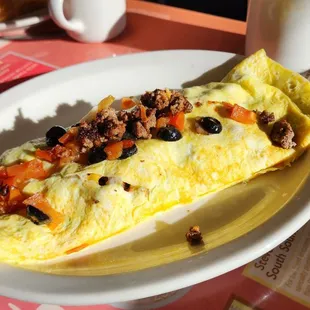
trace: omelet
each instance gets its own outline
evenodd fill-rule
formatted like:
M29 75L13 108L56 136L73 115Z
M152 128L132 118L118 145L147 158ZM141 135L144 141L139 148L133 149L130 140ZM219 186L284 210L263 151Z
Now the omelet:
M184 89L183 94L193 106L191 113L186 113L181 138L176 141L164 141L160 139L142 139L136 141L138 151L133 156L120 160L104 160L89 166L74 162L65 164L62 169L43 179L31 179L23 189L23 194L30 198L34 195L43 195L53 210L51 222L38 225L20 213L5 214L0 217L0 261L14 264L31 264L67 255L95 244L131 228L160 212L196 201L209 194L217 192L241 182L249 180L264 173L289 166L310 146L310 106L308 98L310 91L310 85L308 81L297 74L291 72L268 58L263 49L237 65L222 81ZM265 111L273 114L274 120L268 124L262 124L258 122L242 123L227 116L227 106L236 104L248 111ZM44 144L43 140L29 142L4 154L1 159L1 165L9 166L18 161L27 162L35 158L35 151ZM274 123L284 119L290 124L294 132L294 147L284 148L274 143L270 137ZM204 117L212 117L221 124L221 131L214 134L197 133L197 120ZM43 166L49 170L53 164L46 161ZM101 184L99 180L103 177L110 181Z

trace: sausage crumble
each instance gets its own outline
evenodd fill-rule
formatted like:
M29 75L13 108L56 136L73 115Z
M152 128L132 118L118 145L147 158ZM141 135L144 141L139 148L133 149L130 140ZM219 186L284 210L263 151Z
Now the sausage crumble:
M156 126L158 118L165 116L174 115L180 112L188 113L192 111L193 107L189 101L178 91L163 90L157 89L152 92L147 92L140 97L140 104L129 110L125 110L117 111L111 107L98 112L95 119L90 122L83 122L79 124L78 131L77 140L81 146L81 153L87 153L90 149L99 147L108 142L125 140L125 136L131 135L134 139L152 139L152 131Z
M189 113L192 111L193 107L191 103L179 92L174 90L165 90L157 89L152 92L147 92L143 95L142 95L140 99L142 104L143 105L150 108L155 108L157 111L157 115L161 115L171 113L174 115L180 112Z
M192 245L197 245L202 243L203 242L203 238L200 229L200 227L196 225L197 226L194 226L190 227L189 231L185 235L188 242Z
M85 122L80 123L77 139L80 143L82 147L81 149L82 153L84 153L93 147L99 147L104 143L108 141L120 141L126 130L126 124L121 120L119 120L115 109L109 108L103 110L97 114L95 119L89 123Z
M275 121L275 116L273 112L271 112L271 113L264 110L263 112L259 112L259 111L256 112L258 117L259 122L264 124L268 124Z
M281 120L274 123L270 136L271 140L277 145L280 146L285 149L289 149L294 147L297 145L296 144L293 140L295 134L290 124L290 123L285 120Z
M129 183L123 182L123 187L125 191L130 192L131 188L131 185Z

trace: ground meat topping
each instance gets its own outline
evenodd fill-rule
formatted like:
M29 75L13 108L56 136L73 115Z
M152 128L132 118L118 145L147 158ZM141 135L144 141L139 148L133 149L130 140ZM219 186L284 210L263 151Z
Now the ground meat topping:
M118 117L115 110L111 108L107 108L98 113L97 114L95 121L97 125L98 130L101 136L103 136L108 140L112 140L117 141L121 140L122 137L125 132L126 126L124 122L118 119Z
M77 140L81 143L82 148L82 152L85 152L95 146L100 146L104 141L105 143L105 138L100 136L97 126L95 121L89 122L91 123L84 122L80 124Z
M192 245L197 245L203 242L203 238L200 231L200 227L198 226L192 226L186 234L187 235L185 235L188 242Z
M273 112L271 112L271 113L264 110L263 112L257 112L258 119L260 123L267 124L275 121L275 116Z
M84 122L80 124L77 139L81 145L81 150L83 154L88 150L94 147L99 147L104 143L108 141L117 141L121 140L126 130L126 125L121 119L120 121L118 117L115 110L111 108L107 108L97 113L95 120L91 121L90 123Z
M131 118L131 113L127 111L123 110L121 110L120 112L119 110L118 117L119 121L121 121L125 123L127 123Z
M174 115L180 112L189 113L192 111L193 107L191 103L179 92L173 90L170 102L170 110L173 115Z
M137 138L142 139L151 139L152 136L142 124L141 122L137 121L132 124L132 132Z
M275 144L280 146L285 149L289 149L294 147L297 145L296 144L293 140L293 139L295 135L290 123L285 120L281 120L276 122L275 122L272 129L270 137L271 139Z
M56 145L52 150L53 155L57 158L67 158L71 156L72 156L72 150L63 146L59 145Z
M193 107L191 103L179 92L174 90L170 91L171 90L163 90L157 89L152 92L147 92L143 95L142 95L140 99L142 104L147 107L157 109L157 115L160 115L172 113L174 115L180 112L189 113L192 111Z
M146 108L140 105L135 108L131 111L120 111L118 115L119 120L124 121L122 122L127 122L126 133L132 134L135 138L144 139L148 139L152 138L151 129L156 127L156 109L150 108Z
M180 92L168 89L164 90L157 89L152 92L147 92L141 96L139 104L132 108L118 111L110 107L104 109L97 113L94 120L81 122L76 129L77 133L74 138L78 143L80 153L87 153L93 150L125 139L124 136L131 136L130 140L141 139L151 139L158 128L157 120L161 117L171 118L180 112L187 113L191 112L193 108L191 104Z
M147 107L151 108L155 108L159 110L162 110L169 106L170 101L171 93L165 90L164 90L157 89L152 92L147 92L143 95L142 95L140 99L141 103Z
M142 122L143 126L149 131L152 128L156 127L156 109L148 109L146 113L147 117L147 119L146 120Z

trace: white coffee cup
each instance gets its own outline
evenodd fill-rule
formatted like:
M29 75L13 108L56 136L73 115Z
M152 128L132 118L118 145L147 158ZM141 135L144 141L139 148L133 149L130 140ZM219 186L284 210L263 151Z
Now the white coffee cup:
M58 26L66 30L69 36L78 41L88 43L97 43L106 41L115 37L121 33L124 29L126 24L126 0L49 0L49 11L52 18Z
M310 69L310 0L250 0L247 19L246 50L247 56L262 48L266 50L268 56L277 61L286 67L297 72L303 72Z

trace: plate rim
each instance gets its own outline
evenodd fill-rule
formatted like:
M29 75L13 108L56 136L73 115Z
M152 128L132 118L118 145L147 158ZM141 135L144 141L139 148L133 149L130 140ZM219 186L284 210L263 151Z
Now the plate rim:
M213 278L244 265L272 249L289 237L305 224L310 217L310 199L301 195L305 188L310 185L309 177L300 190L288 203L285 207L265 223L252 231L250 233L212 251L214 257L220 258L225 252L225 258L221 258L219 262L208 262L208 253L202 254L186 259L172 263L139 271L119 275L78 277L80 283L86 288L91 281L91 287L98 287L98 291L78 292L70 290L70 282L75 281L76 276L66 276L52 275L20 269L5 265L6 273L17 272L24 277L31 277L35 280L42 281L53 281L60 284L58 291L52 290L48 292L37 292L5 287L4 283L0 283L0 289L1 295L30 302L50 304L56 303L62 305L91 305L125 301L143 298L181 289ZM68 74L95 65L99 62L104 63L117 62L116 59L123 59L126 63L127 59L167 54L166 58L175 53L186 53L192 56L196 53L205 53L207 58L215 54L228 58L238 56L232 53L204 50L186 49L188 50L171 50L143 52L91 61L62 68L32 79L14 87L0 94L0 108L3 102L11 97L20 97L20 93L28 92L31 85L43 84L47 81L52 79L56 80L58 76L64 73ZM112 283L117 284L126 282L116 290L102 287ZM153 282L154 270L162 274L157 280ZM244 245L245 240L251 240L252 244ZM139 285L134 275L140 276ZM5 264L0 265L0 277L3 272L1 266ZM186 274L181 270L186 266ZM226 251L230 250L229 256ZM171 266L174 265L172 273Z

